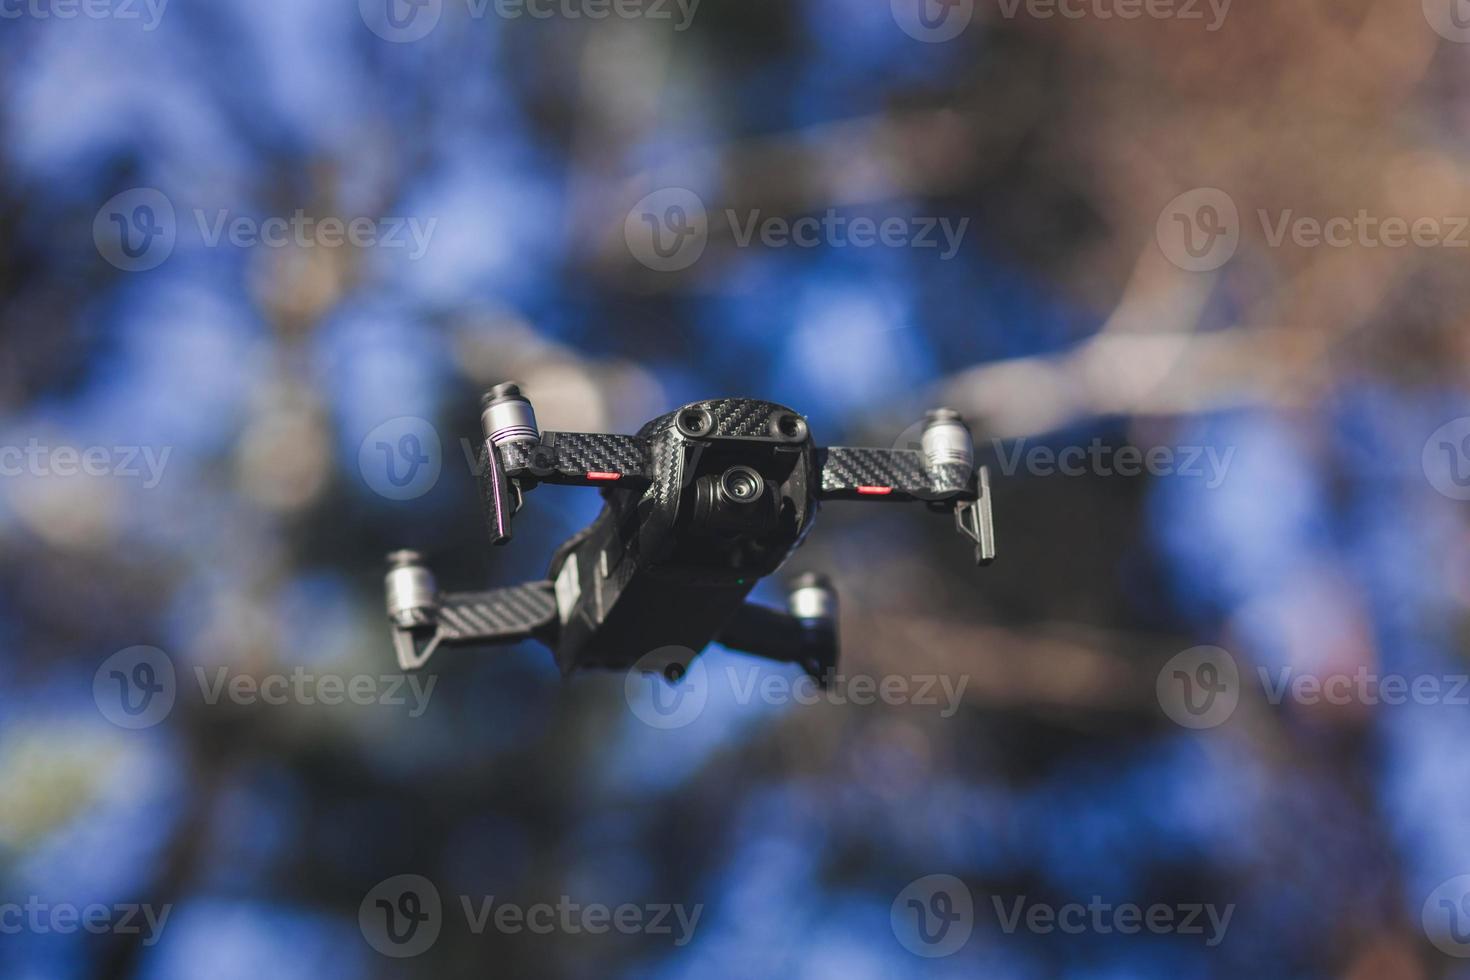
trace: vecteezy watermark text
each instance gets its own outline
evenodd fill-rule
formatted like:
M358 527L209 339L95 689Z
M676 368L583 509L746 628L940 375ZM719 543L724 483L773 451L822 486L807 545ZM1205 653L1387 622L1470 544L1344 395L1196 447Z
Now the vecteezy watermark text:
M1218 31L1224 24L1234 0L998 0L1002 17L1009 20L1022 16L1043 20L1058 18L1069 20L1126 21L1145 19L1155 20L1206 21L1204 29L1211 33Z
M1223 940L1235 908L1232 903L1221 907L1211 903L1155 903L1144 906L1134 903L1110 903L1095 895L1086 903L1067 903L1059 905L1031 901L1025 895L1009 900L991 895L991 902L1001 929L1007 934L1023 931L1043 935L1058 932L1070 935L1092 934L1105 935L1112 934L1133 935L1144 933L1163 935L1202 936L1206 947L1214 948Z
M82 18L96 20L141 21L144 32L152 32L158 27L170 0L0 0L0 20L72 20Z
M676 33L686 31L691 24L702 0L463 0L464 17L478 22L492 16L504 20L572 20L602 21L609 19L671 22ZM434 31L443 16L447 0L359 0L359 12L366 26L381 39L396 43L409 43L421 40Z
M421 259L427 252L439 219L408 216L316 216L300 208L286 215L238 214L228 209L192 209L194 230L200 245L212 249L227 245L238 249L267 248L331 249L349 247L363 249L404 250L411 261ZM190 231L187 223L182 229L172 200L156 188L140 187L119 193L102 205L93 221L93 240L103 259L123 271L146 271L161 265L173 253L181 233Z
M735 704L822 705L863 707L878 704L938 708L940 717L947 719L957 714L970 679L968 675L926 674L900 675L851 674L826 671L820 681L809 674L778 673L755 665L742 668L731 664L714 673L688 648L672 646L655 650L641 658L625 676L625 698L636 717L653 728L669 730L685 727L699 718L707 704L714 685L722 681Z
M1439 247L1459 249L1470 248L1470 216L1420 217L1412 219L1395 216L1376 216L1361 208L1354 216L1332 216L1324 219L1296 213L1292 208L1273 213L1261 208L1257 213L1266 243L1273 248L1279 248L1287 241L1300 248L1328 247L1341 249L1350 247L1398 249L1407 247L1430 248Z
M348 245L358 248L408 249L408 258L414 261L426 255L438 218L390 217L371 218L360 216L347 219L333 216L317 217L299 209L286 216L260 218L232 214L224 208L211 213L196 208L193 213L202 242L209 248L219 247L222 240L237 248L249 248L261 245L270 248L340 248Z
M125 904L107 905L96 903L80 906L69 903L46 903L36 896L29 896L25 902L0 902L0 935L35 934L73 934L82 931L92 934L141 935L142 946L150 947L158 943L173 905Z
M553 904L545 902L525 905L497 900L495 896L484 896L477 899L460 895L460 903L470 929L476 935L482 934L492 925L496 932L506 934L525 932L539 935L588 933L601 934L613 931L626 935L642 934L671 937L673 946L682 947L690 941L703 911L703 904L696 904L691 907L676 903L655 903L644 905L625 903L613 907L602 903L579 903L564 895Z
M51 446L31 437L25 445L0 445L0 477L16 477L23 476L71 478L81 475L92 477L142 478L144 489L154 489L161 481L173 447L129 446Z
M1304 249L1337 249L1470 248L1470 215L1415 216L1379 215L1362 208L1352 215L1308 216L1290 208L1277 210L1255 209L1263 243L1274 250L1288 245ZM1156 225L1156 237L1162 252L1173 264L1187 271L1214 271L1229 262L1238 248L1243 228L1239 209L1231 195L1217 188L1199 188L1177 196L1164 209Z
M1234 446L1222 450L1213 446L1156 446L1145 448L1131 445L1111 446L1096 437L1088 445L1048 446L1029 446L1027 440L1022 437L1008 447L1001 439L991 440L1002 475L1011 476L1021 472L1035 476L1064 476L1135 477L1143 475L1203 479L1208 489L1216 489L1223 484L1236 451Z
M334 707L346 704L408 709L409 718L423 716L438 680L435 676L388 674L383 675L320 673L298 666L289 671L262 674L232 672L226 665L209 670L197 665L193 671L203 704L213 706L226 702L244 706L260 704L271 706L293 705ZM99 667L93 677L93 698L103 716L113 724L130 729L149 728L162 722L171 712L180 694L178 676L171 658L164 651L152 646L133 646L111 655Z
M469 932L477 936L493 931L500 934L564 935L613 933L667 937L674 947L682 947L690 943L703 911L703 904L661 903L624 903L611 906L600 902L580 902L565 894L552 901L527 903L510 902L493 895L476 896L461 894L456 902ZM420 955L434 945L445 923L444 903L434 883L421 875L403 874L381 881L368 892L359 907L359 926L366 941L381 954L399 959Z
M1309 707L1359 705L1369 707L1404 705L1470 707L1470 674L1424 674L1382 673L1362 664L1350 671L1310 672L1289 665L1276 668L1256 666L1255 676L1266 702L1276 707L1288 703ZM1220 726L1232 716L1242 696L1243 676L1234 656L1220 647L1199 646L1173 656L1157 675L1156 690L1159 704L1169 718L1185 728L1204 729Z
M970 221L967 216L956 221L946 217L889 217L880 219L864 216L848 217L830 207L820 216L806 216L793 219L765 214L757 208L743 215L730 208L723 212L737 247L748 248L757 238L762 246L773 249L792 247L808 249L824 246L835 248L868 248L876 246L892 248L941 249L938 257L943 261L951 260L957 253Z
M438 678L431 675L424 680L417 674L352 675L318 674L297 666L289 674L275 673L258 676L253 674L231 673L229 667L215 668L211 677L203 667L195 667L194 672L205 704L213 706L224 700L241 705L264 704L274 706L293 704L308 706L320 705L329 707L342 705L408 707L408 717L417 718L424 713Z
M949 719L959 710L970 677L932 674L912 675L882 675L829 673L820 684L817 679L805 674L793 676L768 672L757 666L746 667L743 672L735 666L726 666L724 673L736 702L745 705L757 701L772 705L796 704L809 706L820 704L865 706L880 703L891 706L908 705L939 708L939 717Z
M1435 675L1380 674L1362 665L1351 673L1340 672L1324 675L1300 672L1287 665L1273 671L1263 667L1258 668L1260 682L1269 703L1279 705L1287 701L1308 706L1323 704L1342 706L1353 704L1398 706L1403 704L1470 706L1470 675L1461 674Z
M1213 948L1223 942L1234 912L1234 903L1220 906L1210 903L1112 903L1095 894L1088 902L1051 903L1035 901L1024 895L1008 898L992 894L989 903L1001 931L1008 935L1023 931L1041 935L1054 934L1136 935L1141 933L1203 937L1205 947ZM890 923L898 942L915 954L929 959L952 955L964 947L973 931L976 917L976 902L968 886L960 878L945 874L932 874L913 881L900 891L890 907Z
M792 217L768 214L757 208L742 213L734 208L720 212L735 247L743 249L757 246L775 250L790 248L907 248L938 251L938 259L948 261L958 253L971 219L967 217L957 219L933 216L852 216L830 207L821 214ZM624 238L631 254L641 264L657 272L681 271L694 265L705 252L710 236L711 216L699 196L685 188L666 188L647 195L632 208L624 219Z
M999 12L1004 19L1013 20L1022 17L1044 21L1053 19L1110 21L1167 20L1204 23L1205 31L1213 33L1223 26L1234 0L998 0ZM892 16L901 29L913 39L929 43L943 43L959 37L975 18L976 0L890 0Z

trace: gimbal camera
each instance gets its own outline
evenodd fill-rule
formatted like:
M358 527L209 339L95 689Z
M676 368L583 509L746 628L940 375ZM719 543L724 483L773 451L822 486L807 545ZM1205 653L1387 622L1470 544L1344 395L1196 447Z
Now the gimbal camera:
M481 592L441 593L419 554L403 550L390 555L385 594L400 668L420 669L440 645L508 644L530 638L550 646L564 675L586 668L629 669L653 651L675 646L695 655L711 642L775 661L796 663L821 684L835 668L838 655L835 593L825 578L808 574L792 584L786 613L745 601L758 580L778 570L811 529L819 504L832 500L921 501L934 511L950 511L958 531L974 542L977 564L989 564L995 553L987 469L975 467L972 434L958 414L943 409L928 414L918 449L816 448L804 418L782 405L739 397L696 402L648 422L636 436L539 431L531 404L515 384L500 384L483 395L479 480L490 539L497 546L511 540L511 522L528 492L541 484L599 487L606 503L596 520L556 549L545 580ZM668 667L669 680L677 680L687 663Z

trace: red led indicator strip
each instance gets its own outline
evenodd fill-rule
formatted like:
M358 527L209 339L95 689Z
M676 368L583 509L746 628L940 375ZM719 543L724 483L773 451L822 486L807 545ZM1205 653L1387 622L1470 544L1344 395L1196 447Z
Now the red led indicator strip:
M860 486L856 488L858 494L879 496L884 495L888 495L893 492L893 488L886 486Z
M602 472L595 471L586 473L586 479L596 481L615 481L620 479L622 474L617 472Z

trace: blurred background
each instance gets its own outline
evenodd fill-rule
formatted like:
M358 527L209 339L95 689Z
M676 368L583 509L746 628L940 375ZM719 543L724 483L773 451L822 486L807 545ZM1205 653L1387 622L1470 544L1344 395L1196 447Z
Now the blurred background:
M1470 710L1465 692L1470 479L1470 46L1463 0L1130 3L1126 0L705 0L701 3L472 0L3 0L0 20L0 967L4 978L631 977L1470 977ZM964 682L955 706L745 698L726 679L793 675L712 647L704 710L675 730L647 724L622 676L562 678L539 646L439 656L424 704L398 682L381 598L385 552L417 547L450 589L541 578L553 547L597 514L596 493L547 487L528 500L512 547L489 551L463 440L478 438L477 394L512 377L533 397L543 429L628 431L688 400L741 394L796 406L821 444L902 445L926 407L962 410L992 471L1000 561L979 571L949 524L918 509L832 504L786 571L829 571L841 592L845 673ZM460 905L498 902L700 907L691 934L475 929ZM1015 903L1230 908L1226 931L1004 928ZM380 884L402 874L430 881L443 904L436 940L415 956L382 955L367 924ZM935 874L973 902L962 941L937 950L903 929L906 890ZM1440 693L1404 698L1269 696L1278 677L1432 680ZM361 679L371 698L251 697L251 685L283 677ZM1201 721L1172 700L1182 672L1225 706ZM168 911L159 929L123 926L127 906Z

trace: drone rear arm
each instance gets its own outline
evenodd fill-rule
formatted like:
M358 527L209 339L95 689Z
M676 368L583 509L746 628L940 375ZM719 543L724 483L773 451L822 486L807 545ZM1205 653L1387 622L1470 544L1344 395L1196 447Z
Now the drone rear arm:
M443 644L508 644L531 638L548 639L557 622L557 602L551 581L537 581L509 587L477 592L439 593L432 575L416 552L402 551L389 556L391 566L386 582L388 612L393 623L395 651L401 670L418 670Z

